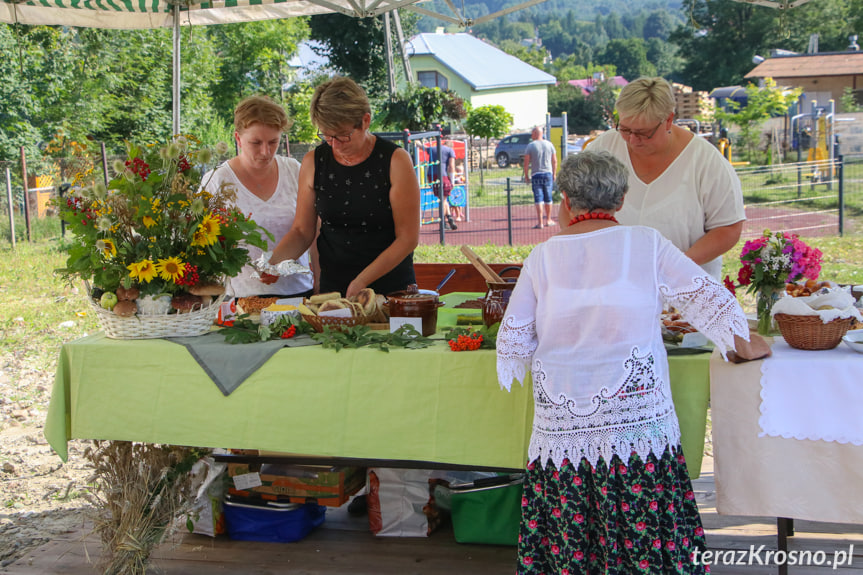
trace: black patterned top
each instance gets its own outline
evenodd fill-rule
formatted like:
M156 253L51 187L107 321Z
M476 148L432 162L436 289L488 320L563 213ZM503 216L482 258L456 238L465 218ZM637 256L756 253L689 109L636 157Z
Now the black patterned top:
M344 294L353 279L395 241L395 228L389 194L391 187L389 172L392 156L398 145L377 137L372 152L366 160L355 166L345 166L338 163L329 144L321 143L315 150L315 169L314 182L316 210L321 219L321 228L317 243L321 271L320 292L338 291ZM385 294L405 289L408 284L415 283L412 252L391 271L369 285L375 292Z

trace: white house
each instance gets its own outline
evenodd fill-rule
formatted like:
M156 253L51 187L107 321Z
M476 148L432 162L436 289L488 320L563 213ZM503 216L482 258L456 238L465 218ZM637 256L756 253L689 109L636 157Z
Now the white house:
M488 105L501 105L512 115L514 129L528 129L538 125L544 125L547 111L547 87L556 83L555 77L524 62L467 33L446 34L442 33L425 33L413 36L406 47L413 76L421 85L451 90L470 103L473 108Z

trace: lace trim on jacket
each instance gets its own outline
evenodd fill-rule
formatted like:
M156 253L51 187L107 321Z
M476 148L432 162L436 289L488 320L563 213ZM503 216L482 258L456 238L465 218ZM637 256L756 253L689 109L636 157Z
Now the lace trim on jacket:
M717 348L725 359L727 349L734 349L734 335L738 335L749 342L749 329L747 320L731 292L712 277L708 276L696 276L688 287L674 291L666 285L659 285L660 292L670 305L674 306L689 323L716 344Z
M616 453L626 463L633 452L645 459L651 452L659 456L668 445L675 446L680 442L680 433L669 388L656 375L653 353L640 354L639 348L634 348L630 356L623 362L624 374L617 389L602 388L591 399L589 404L580 406L563 394L553 399L547 392L547 377L540 360L534 360L533 371L535 413L528 461L539 460L542 465L551 460L559 468L565 458L577 463L583 456L594 467L601 456L608 463Z
M502 388L510 392L513 378L523 384L527 370L538 344L536 336L536 321L519 324L514 316L506 316L500 326L497 339L497 370L499 383Z

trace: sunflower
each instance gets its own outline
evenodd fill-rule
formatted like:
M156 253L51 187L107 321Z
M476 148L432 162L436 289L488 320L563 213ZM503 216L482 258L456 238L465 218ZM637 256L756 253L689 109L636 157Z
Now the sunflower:
M156 265L156 270L164 280L176 283L178 279L182 278L185 272L186 264L177 257L171 257L167 259L159 259Z
M102 252L105 257L113 257L117 255L117 250L113 240L109 239L102 239L96 241L96 248Z
M157 272L156 267L152 260L146 259L139 262L132 263L127 266L130 272L130 276L134 279L148 283L157 276Z
M194 235L192 245L197 246L201 246L212 245L216 242L221 231L220 220L211 214L207 214L202 221Z

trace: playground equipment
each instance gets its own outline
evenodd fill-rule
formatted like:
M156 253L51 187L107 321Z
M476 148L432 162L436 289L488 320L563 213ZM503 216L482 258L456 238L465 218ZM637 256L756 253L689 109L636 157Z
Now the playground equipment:
M800 175L798 179L803 176L808 177L813 184L825 180L831 181L834 175L833 160L833 146L828 144L834 141L835 102L831 99L826 108L818 107L817 102L813 99L810 112L798 114L792 117L791 124L795 142L798 163L802 161L802 154L805 147L807 155L806 161L813 164L812 172Z

